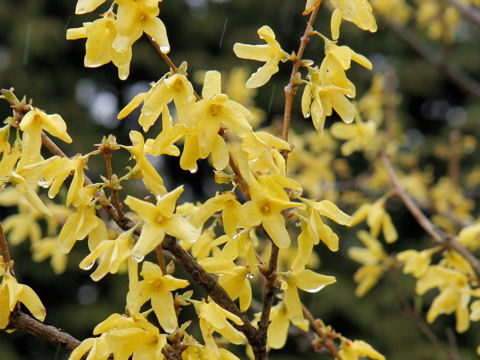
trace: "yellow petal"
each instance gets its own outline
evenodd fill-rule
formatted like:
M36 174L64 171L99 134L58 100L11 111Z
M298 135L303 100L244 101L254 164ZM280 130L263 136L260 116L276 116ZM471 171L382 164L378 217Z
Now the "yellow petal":
M84 14L90 12L91 12L105 2L105 0L78 0L76 5L75 14Z
M323 201L312 203L312 207L316 210L322 215L327 217L339 224L349 226L352 224L353 218L342 211L332 202L328 200L321 200Z
M221 76L220 72L216 71L207 71L205 74L204 82L202 92L202 98L205 99L209 99L215 96L216 95L221 93Z
M336 8L332 14L331 21L330 27L331 25L331 32L332 38L333 40L337 40L339 38L341 21L342 21L342 14L340 10Z
M307 269L306 269L298 273L293 275L295 280L294 280L297 287L303 290L311 293L315 293L319 291L328 285L332 284L336 282L336 278L334 276L330 276L319 274Z

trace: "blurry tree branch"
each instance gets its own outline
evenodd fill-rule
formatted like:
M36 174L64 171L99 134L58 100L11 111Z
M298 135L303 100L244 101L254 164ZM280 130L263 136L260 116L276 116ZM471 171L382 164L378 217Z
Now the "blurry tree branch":
M450 63L439 53L419 40L417 36L412 31L405 27L394 22L389 21L385 18L381 18L384 22L393 32L399 38L429 63L437 68L441 71L460 89L471 96L480 99L480 84L470 76L459 69L454 65Z

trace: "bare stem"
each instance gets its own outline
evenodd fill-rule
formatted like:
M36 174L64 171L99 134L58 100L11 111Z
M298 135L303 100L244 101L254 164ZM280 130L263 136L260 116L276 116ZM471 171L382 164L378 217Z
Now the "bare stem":
M0 250L3 258L3 262L8 266L10 266L11 260L8 245L3 229L1 221L0 222Z
M398 278L397 273L395 268L391 268L390 272L392 276L393 286L400 309L403 312L414 321L418 328L428 339L432 344L447 355L449 359L454 360L460 360L457 354L454 353L450 348L450 347L443 343L419 314L418 312L414 310L403 294L398 283Z
M166 275L167 273L166 269L166 265L162 247L162 245L160 245L155 248L156 255L157 257L157 261L161 269L163 275Z
M342 360L342 358L338 352L338 350L333 340L319 327L317 322L306 306L302 303L302 309L305 316L307 318L315 332L322 340L322 345L338 360Z
M387 155L382 151L381 157L389 175L395 194L399 197L420 225L432 238L435 243L455 251L465 258L470 264L476 273L478 278L480 275L480 262L470 251L461 244L455 236L447 234L433 224L422 211L413 199L401 185L393 167Z
M282 140L288 141L288 134L290 126L293 101L298 85L297 78L300 67L302 63L302 58L308 43L313 35L313 25L319 10L322 1L318 1L315 5L310 15L304 34L301 39L299 48L293 60L293 65L288 85L285 88L285 102L282 135ZM288 151L284 151L283 155L286 159L288 156Z
M449 62L440 54L420 41L413 32L408 29L407 28L383 18L384 21L393 32L403 41L423 58L432 65L436 67L440 70L460 89L466 93L480 100L480 84L467 74L463 72L454 65Z
M68 352L73 351L81 342L69 334L62 331L53 326L47 325L18 310L11 313L10 317L9 328L24 332L46 341L56 347Z

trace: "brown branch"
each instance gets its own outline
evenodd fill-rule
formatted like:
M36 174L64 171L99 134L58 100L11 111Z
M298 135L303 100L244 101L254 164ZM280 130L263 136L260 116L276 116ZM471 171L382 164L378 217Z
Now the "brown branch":
M1 221L0 222L0 251L2 255L4 264L8 265L7 266L7 267L11 266L11 259L7 241L3 229Z
M446 354L451 360L460 360L457 354L452 351L449 346L448 346L442 342L425 321L413 308L404 296L401 290L398 282L397 269L396 267L391 267L390 272L393 282L393 289L394 289L400 310L414 321L420 331L427 337L430 342L440 350Z
M383 18L383 20L394 33L411 48L429 63L440 70L460 89L471 96L480 99L480 84L470 76L459 69L448 61L440 54L420 41L415 35L414 33L407 28Z
M338 352L338 350L333 340L319 327L317 322L306 306L302 302L302 309L305 316L307 318L315 332L322 340L322 345L338 360L342 360L342 358Z
M435 243L455 251L465 258L470 264L476 273L478 278L480 276L480 261L466 248L461 244L455 236L447 234L433 224L422 211L413 199L401 185L393 167L388 157L385 152L381 152L381 157L389 175L395 193L405 205L420 225L432 238Z
M68 334L53 326L45 324L20 311L17 310L12 312L10 316L9 328L24 332L34 336L47 342L58 348L59 348L67 352L73 351L81 342L69 334Z
M298 74L300 67L302 64L302 58L307 45L313 35L313 25L319 10L322 1L318 1L314 6L305 30L304 34L301 39L299 48L293 60L293 65L288 85L285 88L285 102L282 133L282 139L288 142L288 134L290 126L293 101L298 85ZM288 156L288 151L281 152L286 160Z
M463 16L470 21L475 25L480 28L480 11L472 6L467 5L458 0L442 0L444 1L450 5L456 8L462 15Z
M157 257L157 261L161 269L163 275L166 275L167 273L165 260L162 248L162 245L160 245L155 248L156 255Z
M206 293L219 305L228 311L237 316L245 323L238 327L245 335L249 341L253 348L257 342L257 330L250 322L246 314L242 313L223 288L218 283L214 277L208 273L206 271L176 240L176 239L170 236L166 236L162 244L164 249L169 251Z

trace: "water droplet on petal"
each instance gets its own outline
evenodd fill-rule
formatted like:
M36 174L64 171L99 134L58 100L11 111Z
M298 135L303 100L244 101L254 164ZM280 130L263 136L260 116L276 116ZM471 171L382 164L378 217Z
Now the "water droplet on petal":
M254 275L250 273L248 273L247 276L247 278L252 279L254 278Z
M38 180L37 182L37 186L38 185L43 188L48 188L50 184L49 183L49 182L41 180Z
M166 53L170 51L170 47L168 46L162 46L161 45L160 50L162 53Z
M92 262L86 266L85 266L81 269L85 270L89 270L92 269L95 263L95 261Z
M198 170L198 168L193 168L189 170L192 174L196 173Z
M136 262L139 263L143 261L144 257L144 256L139 257L133 256L132 255L132 259Z
M319 291L325 287L325 285L323 285L319 286L319 287L306 290L307 292L311 293L315 293Z

